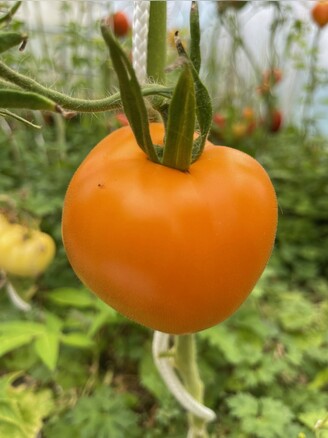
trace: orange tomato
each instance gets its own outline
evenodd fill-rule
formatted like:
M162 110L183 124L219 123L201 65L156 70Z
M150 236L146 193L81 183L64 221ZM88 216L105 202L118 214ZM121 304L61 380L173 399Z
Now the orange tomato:
M277 202L274 189L268 175L259 163L251 157L235 149L207 143L203 154L186 173L154 163L138 147L130 127L123 127L104 138L88 155L74 174L68 188L63 207L62 226L63 241L71 265L81 280L103 300L118 311L135 321L153 329L174 334L195 332L217 324L231 315L246 299L266 266L272 250L277 226ZM156 123L149 125L154 144L163 144L164 126Z
M315 4L311 11L312 17L315 22L319 27L323 27L327 25L328 21L328 1L324 0L325 1L320 1Z

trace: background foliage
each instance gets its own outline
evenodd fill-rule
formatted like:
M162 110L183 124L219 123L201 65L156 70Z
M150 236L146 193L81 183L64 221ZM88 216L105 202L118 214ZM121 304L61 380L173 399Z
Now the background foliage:
M213 122L211 140L239 148L255 156L267 169L275 186L279 202L279 227L273 256L262 278L248 300L234 316L219 326L199 333L198 338L200 368L206 387L206 403L218 413L218 421L210 427L214 437L245 438L328 438L328 425L315 429L319 419L327 419L328 383L327 323L328 319L328 176L328 141L316 130L316 117L306 112L300 125L286 122L276 131L269 130L265 118L273 108L281 110L276 84L271 84L268 96L258 92L264 71L256 64L244 78L236 61L239 56L247 56L248 48L242 37L237 8L219 10L216 25L230 37L227 54L218 61L216 50L207 57L204 70L212 73L205 78L212 93L216 114L220 113L224 124ZM12 120L0 118L0 207L13 207L19 217L30 216L57 241L56 259L46 272L34 281L10 278L21 296L32 304L32 310L24 313L15 308L5 293L1 292L0 333L0 435L15 438L46 437L116 438L125 437L185 437L185 417L160 380L151 358L151 332L127 320L106 306L80 285L69 266L62 247L60 226L63 197L72 174L88 151L111 130L121 125L115 114L79 116L69 121L47 113L24 112L25 117L42 125L41 132ZM64 43L69 49L67 62L79 75L70 76L65 69L58 69L58 60L28 49L22 55L13 50L4 55L5 62L23 72L37 74L40 80L76 95L105 95L116 86L105 47L98 34L88 40L85 28L72 21L61 35L54 35L49 50L55 54ZM265 68L279 67L295 48L302 49L303 57L312 56L311 75L316 78L303 92L307 103L313 104L316 90L327 82L325 74L318 66L316 48L306 41L313 22L294 19L291 9L282 6L274 11L271 25L272 42ZM252 109L253 129L232 129L245 123L245 106ZM86 73L91 47L96 66L92 86ZM279 52L273 41L279 29L285 31L285 44ZM297 59L299 70L306 73L307 62ZM131 42L129 36L121 42L128 50ZM25 23L15 20L14 27L24 29ZM43 37L31 34L30 39Z

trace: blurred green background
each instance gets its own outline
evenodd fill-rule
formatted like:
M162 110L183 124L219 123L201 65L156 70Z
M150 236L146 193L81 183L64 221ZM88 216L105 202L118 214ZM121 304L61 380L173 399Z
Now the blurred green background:
M269 265L248 300L231 319L197 335L200 371L205 384L205 401L218 415L218 420L209 427L213 437L242 438L328 438L328 425L317 423L328 415L328 149L328 78L325 51L328 29L318 29L310 14L315 2L221 1L202 1L200 9L201 14L203 63L201 73L213 100L214 114L210 140L239 149L256 157L270 174L277 193L279 205L279 225L275 247ZM9 277L19 296L31 305L30 311L22 311L10 300L4 284L0 298L0 436L12 438L67 438L186 437L186 415L164 386L154 366L151 355L152 332L129 321L106 306L80 284L67 261L61 240L61 210L66 187L74 171L85 156L100 139L123 124L120 112L79 115L69 121L49 112L21 111L16 113L43 128L35 129L12 118L0 117L0 210L11 214L18 220L36 224L56 240L56 257L47 270L36 279ZM24 52L13 49L2 54L3 61L12 68L50 87L76 97L91 98L105 97L117 89L117 81L99 30L99 17L121 10L132 23L133 2L80 2L25 1L15 19L3 27L26 32L30 38ZM176 59L171 32L178 28L187 47L189 42L188 18L190 2L169 2L168 27L168 64ZM128 53L131 49L131 30L120 40ZM4 15L13 2L1 1L0 10Z

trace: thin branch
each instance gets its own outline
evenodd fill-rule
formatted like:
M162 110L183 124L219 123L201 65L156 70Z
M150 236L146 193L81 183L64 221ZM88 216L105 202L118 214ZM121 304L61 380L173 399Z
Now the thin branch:
M64 94L46 87L34 80L24 75L17 72L9 67L0 60L0 77L26 90L34 92L51 99L66 109L79 112L100 112L121 109L121 104L120 93L115 93L106 98L92 100L73 98ZM173 89L158 85L147 85L142 88L142 96L159 95L166 97L171 97Z

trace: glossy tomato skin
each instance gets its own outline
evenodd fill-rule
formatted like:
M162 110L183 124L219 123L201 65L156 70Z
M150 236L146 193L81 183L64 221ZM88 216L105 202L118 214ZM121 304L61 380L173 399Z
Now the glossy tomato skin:
M186 173L151 162L139 148L129 127L123 127L106 137L91 151L72 178L64 202L62 226L63 240L70 263L81 280L103 300L121 313L145 326L167 333L178 334L194 332L213 326L230 316L245 300L263 271L272 251L277 225L277 203L274 189L266 172L253 158L235 149L214 146L208 142L202 156ZM160 124L150 124L153 142L160 145L163 141L164 127Z

